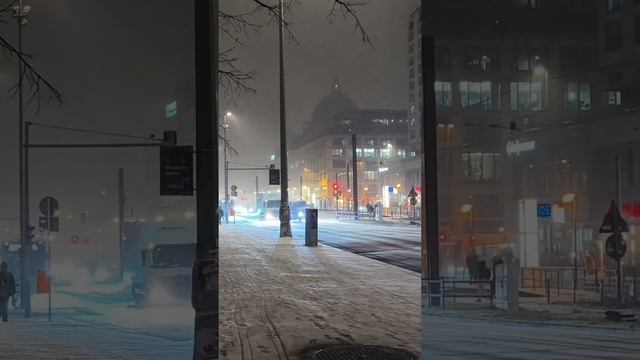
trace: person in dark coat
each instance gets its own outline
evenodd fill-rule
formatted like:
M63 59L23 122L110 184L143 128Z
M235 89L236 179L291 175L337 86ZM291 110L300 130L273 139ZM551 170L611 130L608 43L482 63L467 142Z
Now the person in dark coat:
M478 271L478 256L475 250L476 249L472 249L470 254L467 256L466 260L466 264L468 271L469 276L471 281L477 280L479 276Z
M15 280L11 272L8 271L8 267L7 263L3 261L0 265L0 313L3 322L8 322L8 308L9 298L14 296L16 291Z
M222 219L224 216L224 210L219 206L217 210L218 223L219 225L222 224Z

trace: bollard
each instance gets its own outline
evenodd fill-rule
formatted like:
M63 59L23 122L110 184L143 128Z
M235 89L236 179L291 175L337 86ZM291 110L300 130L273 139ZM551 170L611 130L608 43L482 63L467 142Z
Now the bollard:
M317 247L318 243L318 209L305 209L305 245L312 247Z

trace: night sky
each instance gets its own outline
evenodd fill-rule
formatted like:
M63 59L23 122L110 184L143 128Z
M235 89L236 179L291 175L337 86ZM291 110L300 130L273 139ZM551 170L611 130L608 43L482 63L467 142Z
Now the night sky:
M24 50L33 56L32 63L63 94L63 104L49 103L45 92L39 115L31 107L24 120L73 127L96 129L145 136L152 134L160 137L164 129L174 128L179 131L179 142L184 144L192 142L193 119L181 119L179 124L165 118L165 105L172 100L176 89L194 77L192 2L171 0L136 1L70 0L27 0L32 7L29 24L24 30ZM330 1L300 1L291 14L292 30L300 43L286 45L287 99L287 115L291 136L301 131L303 122L308 121L316 103L328 93L336 75L344 92L362 108L387 108L406 109L408 102L407 47L407 22L410 14L418 5L417 1L374 0L358 13L374 45L365 44L354 30L353 22L338 15L331 24L326 17L330 8ZM127 212L137 216L154 216L159 203L184 208L193 208L194 199L158 200L157 151L149 149L57 150L33 150L31 164L32 208L44 194L59 197L63 213L74 214L84 211L99 217L110 218L116 215L117 171L119 167L125 168L128 205ZM240 69L256 71L256 80L247 84L259 92L255 95L243 95L235 101L221 96L220 112L233 111L230 139L241 155L234 162L259 165L268 163L268 155L278 148L277 24L267 24L257 33L249 35L246 48L237 49ZM18 213L16 100L1 96L2 130L0 134L0 165L4 171L0 179L0 216L3 226L11 226ZM33 142L111 142L131 140L37 128L33 130ZM3 91L12 85L16 75L16 64L3 57L0 61L0 83ZM231 182L251 191L254 174L232 174ZM3 37L16 42L16 25L10 17L8 23L0 25ZM229 12L242 11L249 1L221 1L221 8ZM259 15L254 21L266 24L266 15ZM229 45L228 39L223 39L222 49Z

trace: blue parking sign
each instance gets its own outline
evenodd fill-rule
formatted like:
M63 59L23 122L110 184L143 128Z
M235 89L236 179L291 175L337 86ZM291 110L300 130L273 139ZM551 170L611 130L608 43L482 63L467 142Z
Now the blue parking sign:
M543 218L549 218L551 217L552 209L552 205L550 204L538 204L537 213L538 213L538 217Z

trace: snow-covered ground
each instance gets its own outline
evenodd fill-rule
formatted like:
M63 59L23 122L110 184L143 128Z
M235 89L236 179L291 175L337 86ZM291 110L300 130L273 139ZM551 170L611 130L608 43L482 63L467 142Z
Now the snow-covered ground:
M251 227L223 226L221 230L221 275L221 350L224 359L241 359L246 358L265 359L296 358L300 351L310 346L323 344L350 343L384 345L403 348L419 354L420 328L420 277L417 273L324 245L314 248L305 247L303 238L279 238L275 236L256 236Z
M267 232L256 231L255 227L230 227L221 228L220 251L220 339L221 359L297 359L300 352L307 347L324 344L352 343L384 345L403 348L418 354L420 347L420 277L417 273L324 245L314 248L305 247L303 239L279 238ZM171 359L190 359L193 341L194 313L189 303L141 308L132 306L131 293L126 283L102 283L87 279L84 271L59 270L52 298L53 323L46 322L48 295L40 294L33 297L34 320L21 319L19 313L12 313L12 341L24 359L48 359L43 349L31 350L37 357L29 357L29 344L38 336L47 337L47 331L66 334L42 340L49 345L55 338L59 346L51 346L51 351L78 352L77 358L69 355L69 359L166 359L153 350L148 357L139 348L164 349ZM106 349L125 345L118 351ZM82 340L91 345L77 346ZM96 356L86 356L96 350Z

